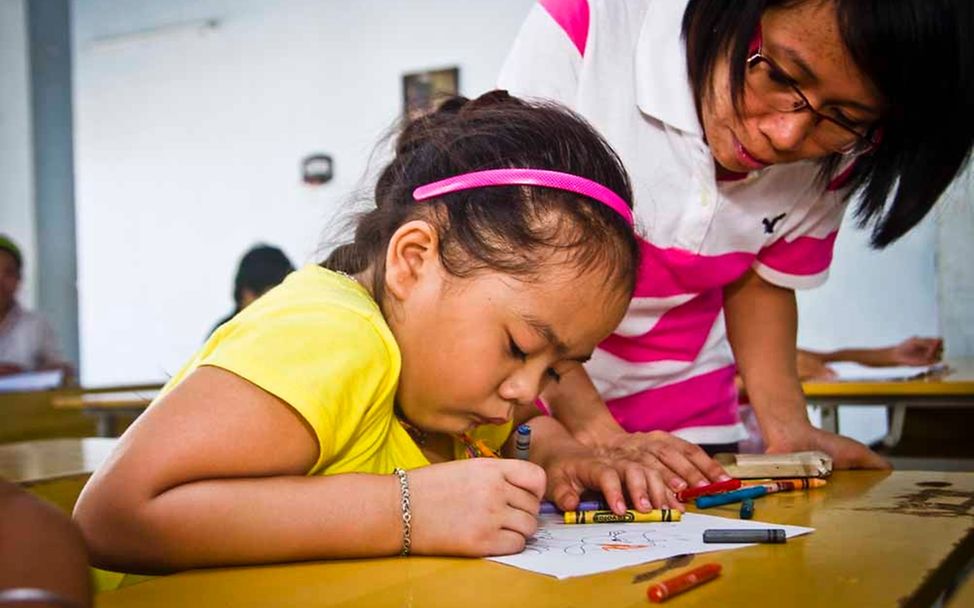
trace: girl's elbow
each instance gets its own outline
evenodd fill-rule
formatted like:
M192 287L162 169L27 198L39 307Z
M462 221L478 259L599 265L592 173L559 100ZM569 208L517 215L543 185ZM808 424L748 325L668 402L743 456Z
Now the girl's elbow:
M151 542L151 526L140 520L138 506L123 499L112 499L97 492L84 492L76 504L72 516L80 530L88 548L89 556L92 565L99 568L132 573L161 570L154 563L158 557L150 555L156 543Z

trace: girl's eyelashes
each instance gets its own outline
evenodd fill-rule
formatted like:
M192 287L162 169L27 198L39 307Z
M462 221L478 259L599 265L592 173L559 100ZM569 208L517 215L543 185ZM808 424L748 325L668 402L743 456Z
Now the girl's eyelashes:
M512 356L521 361L526 361L528 356L526 352L521 348L518 345L513 338L509 337L509 349ZM554 380L557 384L561 379L561 375L553 368L547 368L545 372L546 376L551 380Z
M527 358L527 353L517 345L513 338L509 338L509 347L511 355L520 360L524 362Z

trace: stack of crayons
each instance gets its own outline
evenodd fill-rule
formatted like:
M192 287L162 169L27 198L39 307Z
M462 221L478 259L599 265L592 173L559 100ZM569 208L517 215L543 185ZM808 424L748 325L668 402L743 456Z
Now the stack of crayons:
M733 480L719 484L714 484L682 492L677 497L683 500L695 497L695 505L701 509L734 503L742 502L741 517L749 520L753 515L753 499L772 493L783 492L824 487L828 483L824 480L816 478L798 478L798 479L764 480L757 482L749 482L744 488L739 480ZM735 490L730 488L736 482Z

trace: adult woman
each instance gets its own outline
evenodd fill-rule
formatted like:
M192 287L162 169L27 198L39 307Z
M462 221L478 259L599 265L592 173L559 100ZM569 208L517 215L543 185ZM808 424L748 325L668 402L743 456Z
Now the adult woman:
M584 441L626 451L637 450L645 461L669 471L673 488L715 477L715 468L703 454L664 434L623 435L622 431L675 430L682 438L717 449L732 448L743 436L736 414L735 363L744 380L770 452L820 448L833 456L838 466L886 467L883 460L859 443L811 427L795 369L796 290L824 282L847 199L858 195L856 214L872 231L874 246L886 246L920 221L965 162L972 142L972 57L961 39L974 25L967 0L630 0L543 0L527 19L501 74L500 85L517 94L550 97L566 103L594 123L618 151L634 179L637 215L645 234L642 275L628 316L581 373L569 374L547 397L553 410Z

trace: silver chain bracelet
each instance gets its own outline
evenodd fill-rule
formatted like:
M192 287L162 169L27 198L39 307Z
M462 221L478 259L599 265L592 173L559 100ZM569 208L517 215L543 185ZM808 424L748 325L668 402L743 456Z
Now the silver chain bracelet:
M401 468L394 468L394 474L399 478L401 497L401 504L403 531L403 535L402 546L400 556L409 556L411 548L411 514L410 493L407 475L405 470Z

